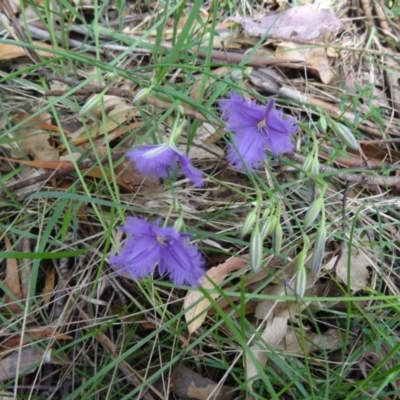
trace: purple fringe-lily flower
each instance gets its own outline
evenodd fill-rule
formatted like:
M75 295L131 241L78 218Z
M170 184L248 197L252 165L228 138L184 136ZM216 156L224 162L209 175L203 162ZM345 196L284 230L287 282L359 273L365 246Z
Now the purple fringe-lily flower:
M135 163L138 170L144 175L153 175L159 178L164 178L168 176L170 169L176 169L178 161L180 162L183 174L197 186L199 187L203 186L203 174L192 166L190 158L186 155L182 153L169 143L165 143L160 145L142 145L128 152L127 156L129 160Z
M254 101L248 101L242 95L231 92L228 99L220 100L219 105L222 112L222 117L227 123L226 130L234 132L234 143L229 144L227 154L228 162L232 165L241 170L245 169L244 162L249 169L257 168L265 159L265 148L268 148L275 155L279 155L293 150L293 144L289 138L298 130L296 118L283 119L283 111L275 109L275 103L274 99L270 99L266 106L259 105Z
M203 258L197 247L188 243L188 239L194 235L184 233L180 233L173 227L162 227L160 219L152 223L145 219L133 217L128 217L125 225L121 230L125 231L130 237L126 241L123 248L119 254L109 258L110 264L122 274L128 274L135 279L139 279L151 275L153 272L157 263L159 272L162 275L168 273L169 277L177 286L181 286L185 284L192 286L199 286L198 279L204 275L203 266L204 262Z

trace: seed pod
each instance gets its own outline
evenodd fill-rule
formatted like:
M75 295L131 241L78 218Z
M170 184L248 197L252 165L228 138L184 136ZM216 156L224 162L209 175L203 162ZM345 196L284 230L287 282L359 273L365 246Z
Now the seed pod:
M349 128L343 124L336 122L334 122L332 127L337 136L349 147L354 150L358 150L359 149L359 145L355 137Z
M272 241L272 245L275 256L276 255L280 254L282 245L283 235L283 230L278 220L273 231Z
M321 225L317 232L316 239L314 245L314 249L311 264L311 276L315 276L319 273L324 255L325 247L327 232L325 225Z
M260 232L258 225L256 225L256 226L252 233L250 243L249 249L250 251L250 264L254 272L256 272L260 269L262 261L263 253L263 244Z
M304 222L304 228L305 230L309 228L317 218L319 215L323 206L324 206L324 201L322 197L321 196L317 198L316 198L311 205L308 210L305 217Z
M251 210L247 216L244 222L242 227L241 234L243 236L247 235L252 229L257 219L258 209L256 208L252 210Z
M243 80L243 75L242 70L236 68L231 71L231 75L232 79L236 81L240 81Z

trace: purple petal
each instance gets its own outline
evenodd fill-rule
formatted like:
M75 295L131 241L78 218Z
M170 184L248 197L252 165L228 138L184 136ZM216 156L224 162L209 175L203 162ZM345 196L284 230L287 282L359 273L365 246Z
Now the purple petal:
M144 145L134 149L127 153L127 157L136 164L137 169L144 175L153 175L159 178L164 178L168 176L169 168L176 168L177 162L177 152L169 146L164 144L161 145Z
M203 264L203 258L195 246L187 244L183 242L177 242L170 246L163 247L161 251L163 259L165 260L164 269L168 270L170 279L178 286L184 285L185 283L191 286L199 286L199 278L204 275Z
M152 236L153 234L153 226L150 222L143 218L132 217L128 217L126 221L124 226L119 229L131 235L132 236ZM160 223L156 220L153 224L156 223Z
M257 129L253 128L245 133L241 132L235 135L233 144L228 145L227 158L228 162L240 170L245 170L243 163L244 162L249 169L258 168L265 158L265 147L268 142L266 136L259 133Z
M220 100L219 105L222 112L222 118L228 122L226 130L235 132L244 131L258 126L258 125L265 117L265 108L259 105L254 101L248 101L241 95L234 93L230 93L230 99Z
M123 248L119 255L109 258L110 264L121 273L128 273L135 279L139 279L150 275L153 271L160 255L160 246L154 239L144 238L140 239L134 238L129 238L125 243Z
M178 156L182 167L182 171L185 176L194 183L197 187L201 187L204 185L203 176L202 172L196 169L192 166L190 158L186 155L182 154L179 154Z

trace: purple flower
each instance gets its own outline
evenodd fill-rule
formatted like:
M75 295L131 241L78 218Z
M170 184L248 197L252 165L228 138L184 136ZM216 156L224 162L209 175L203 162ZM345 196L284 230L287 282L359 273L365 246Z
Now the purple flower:
M225 130L234 132L235 134L233 143L229 145L227 154L228 162L241 170L245 169L243 162L251 169L256 168L263 162L266 156L265 151L266 146L275 155L279 155L293 150L293 145L289 137L298 130L296 118L283 119L283 111L275 109L275 103L274 99L270 99L266 106L257 105L256 101L249 101L239 94L231 92L228 99L220 100L219 105L222 112L222 118L228 123Z
M192 166L190 158L186 155L178 151L174 146L169 143L165 143L160 145L142 145L134 149L127 153L127 157L133 162L135 162L137 169L144 175L153 175L159 178L164 178L168 176L171 169L177 168L178 161L180 162L183 174L197 186L199 187L203 186L203 174Z
M114 256L109 258L110 264L122 274L126 273L131 275L133 279L138 279L148 276L154 271L157 262L160 275L168 273L169 277L177 286L181 286L186 283L191 286L198 286L198 279L204 275L203 267L204 262L201 254L195 246L188 243L188 239L194 235L189 234L179 233L174 227L161 227L161 221L157 220L153 223L141 218L128 217L125 226L121 229L130 235L119 255Z

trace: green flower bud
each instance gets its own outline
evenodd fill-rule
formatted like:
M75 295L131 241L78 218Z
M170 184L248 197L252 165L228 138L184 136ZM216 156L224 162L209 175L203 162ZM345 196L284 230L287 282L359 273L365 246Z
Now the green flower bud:
M305 230L309 228L313 223L319 215L323 206L324 206L324 201L322 197L317 197L313 202L309 208L306 214L304 221L304 228Z
M275 255L276 255L280 254L282 245L283 235L283 230L278 220L273 231L272 242L273 252L274 250Z
M253 70L253 68L251 67L246 67L243 71L243 75L246 76L250 76Z
M103 93L96 94L91 97L84 105L80 110L78 114L79 118L87 115L88 114L103 101L104 95L106 91L101 92Z
M256 226L252 233L250 241L250 264L254 272L256 272L260 269L262 261L263 253L263 243L258 225L256 225Z
M148 97L151 92L153 88L151 85L150 87L141 89L135 96L133 100L134 103L139 103Z
M326 134L327 130L327 121L325 117L323 116L322 115L318 121L317 125L321 133Z
M241 234L243 236L247 235L252 229L257 219L258 211L258 209L256 208L252 210L251 210L249 214L247 216L244 222L242 227Z
M299 301L303 298L306 291L307 281L307 273L304 264L299 264L297 267L297 271L296 275L294 288L297 299Z
M278 222L278 218L276 215L272 215L267 221L265 221L262 227L261 232L261 236L263 240L274 230L276 225Z
M233 69L231 72L231 76L233 80L238 81L239 81L243 80L243 74L241 70L239 69Z
M317 232L316 239L314 245L314 249L311 262L311 276L315 276L319 273L324 255L325 247L327 232L325 225L321 225Z
M354 150L358 150L359 149L359 145L355 137L349 128L343 124L336 122L334 122L332 127L337 136L350 148Z
M301 300L305 293L307 286L307 273L305 268L305 264L310 243L308 238L306 235L304 238L304 244L303 248L298 257L296 261L296 270L295 287L294 287L297 298Z

